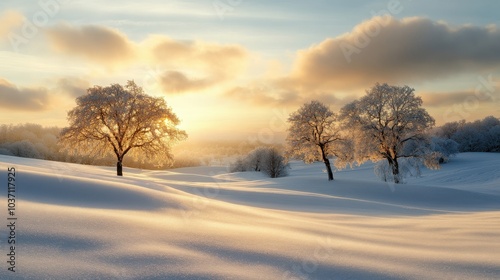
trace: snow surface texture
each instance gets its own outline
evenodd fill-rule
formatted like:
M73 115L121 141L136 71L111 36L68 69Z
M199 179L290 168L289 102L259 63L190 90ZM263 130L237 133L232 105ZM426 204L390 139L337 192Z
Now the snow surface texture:
M371 164L335 173L335 181L328 182L321 163L308 165L293 161L290 176L276 179L265 178L260 172L228 173L226 167L208 167L186 168L169 171L145 171L125 168L123 178L116 177L114 168L86 166L5 156L0 156L0 178L5 189L1 193L0 218L7 222L6 188L7 167L14 166L17 171L17 216L16 273L7 271L7 227L1 227L1 262L0 279L498 279L500 275L500 154L459 154L439 171L424 170L422 178L410 179L406 185L392 185L377 181Z

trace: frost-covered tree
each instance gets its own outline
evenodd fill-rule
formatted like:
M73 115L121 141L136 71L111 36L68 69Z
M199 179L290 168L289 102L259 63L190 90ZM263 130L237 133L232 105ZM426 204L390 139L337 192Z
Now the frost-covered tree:
M272 178L276 178L286 176L289 166L284 156L275 148L269 148L264 155L264 159L262 163L261 171L266 173Z
M255 171L261 171L263 163L264 163L266 155L268 152L268 148L263 147L259 147L250 152L247 156L245 160L247 165L250 170Z
M115 154L117 159L117 175L122 176L122 164L124 156L129 152L138 155L147 156L151 160L157 160L160 165L171 160L172 156L170 150L171 143L187 138L187 134L176 127L180 122L178 118L167 105L163 98L152 97L144 93L143 89L136 85L132 80L124 86L115 83L107 87L96 86L89 88L86 95L76 98L77 106L68 113L69 127L63 129L60 136L61 143L76 152L91 153L95 155L101 155L111 152Z
M334 180L331 165L329 158L332 156L340 156L342 149L341 147L343 143L336 120L336 116L329 108L329 107L318 101L312 101L300 107L296 112L292 113L288 119L290 126L288 130L287 143L290 156L298 157L304 160L304 162L309 163L319 160L324 162L328 175L328 181Z
M492 152L500 152L500 125L496 125L498 126L491 127L488 132L489 134L489 139L491 139L490 143L489 147L490 145L489 151Z
M36 147L32 143L31 141L27 140L22 140L9 144L11 145L7 145L7 149L9 150L11 154L18 157L33 158L41 159L42 158L41 154L37 151Z
M399 163L400 180L403 180L405 177L410 176L417 177L421 175L421 163L422 161L416 158L403 158L398 161ZM376 162L374 166L374 172L376 176L385 182L394 182L394 177L392 173L392 168L386 160L381 160Z
M407 86L394 86L378 83L367 91L365 96L344 106L341 111L341 117L346 128L351 129L355 143L354 154L351 160L361 163L369 160L378 161L382 159L386 160L392 172L394 183L401 183L399 158L424 158L426 149L421 149L419 143L426 143L425 131L434 125L434 120L422 106L422 99L414 95L414 89ZM404 147L411 144L412 148Z
M464 121L447 123L438 129L436 133L438 136L451 139L458 143L458 148L460 152L500 152L500 119L492 116L488 116L482 120L478 120L473 122L466 122Z
M436 152L440 154L438 159L439 163L443 163L448 162L450 157L458 153L459 152L458 147L459 146L457 142L451 139L447 139L436 137L432 137L431 142L431 150Z
M447 123L440 127L436 128L435 135L441 138L450 139L451 139L456 132L460 130L464 127L466 123L465 120L462 120L458 122L451 122Z
M248 171L248 167L246 162L244 158L240 157L238 158L237 158L235 162L231 163L229 166L229 171L234 173L235 172L244 172Z
M235 162L230 165L230 172L241 172L250 171L261 172L266 173L269 177L274 178L282 177L287 175L287 171L289 166L285 158L276 148L272 147L259 147L249 152L244 158L238 158Z
M9 149L2 147L0 147L0 155L3 155L14 156L14 155Z
M477 152L486 150L486 142L484 138L484 133L482 133L480 126L476 124L473 123L466 125L455 133L452 138L454 140L459 144L459 148L461 152Z

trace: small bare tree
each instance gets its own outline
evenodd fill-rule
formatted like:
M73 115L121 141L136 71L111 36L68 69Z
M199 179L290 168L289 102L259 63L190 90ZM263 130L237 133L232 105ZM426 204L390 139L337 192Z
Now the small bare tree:
M277 148L271 147L260 147L255 149L248 154L242 158L238 158L234 163L230 165L230 171L234 172L257 171L265 173L270 177L273 178L283 177L288 175L288 170L290 167L286 160L286 158L281 154Z
M269 148L266 153L263 164L261 169L272 178L284 177L289 173L287 173L289 165L286 161L285 157L275 148Z
M157 160L161 166L172 159L170 148L171 143L187 138L185 131L176 128L180 121L168 106L163 98L157 98L146 95L141 87L137 86L133 81L129 81L125 87L118 84L113 84L107 87L95 86L88 89L87 94L76 98L77 106L68 113L69 127L63 129L59 139L62 144L75 152L92 153L96 155L101 155L112 151L117 156L117 176L123 176L122 165L124 156L129 152L134 153L138 156L147 156L151 160Z
M394 183L401 183L399 158L418 158L422 159L428 156L422 146L427 141L425 132L434 125L434 120L422 106L422 99L414 95L414 89L407 86L393 86L377 83L374 87L367 91L365 96L344 106L341 111L341 117L346 129L351 129L355 143L354 154L351 160L360 163L370 160L375 161L383 159L387 161L392 173Z
M328 175L328 181L334 180L330 161L328 157L337 156L342 152L341 148L343 140L340 135L336 120L336 115L325 105L318 101L312 101L309 103L305 104L297 111L291 114L288 120L290 124L288 131L287 142L290 155L303 159L307 164L317 160L322 160L325 164Z

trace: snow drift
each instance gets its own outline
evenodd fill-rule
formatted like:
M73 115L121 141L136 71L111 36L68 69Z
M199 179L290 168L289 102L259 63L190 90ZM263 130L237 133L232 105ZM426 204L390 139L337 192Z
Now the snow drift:
M116 178L114 168L86 166L4 156L0 156L0 178L6 181L6 167L15 166L17 171L17 262L15 274L7 270L7 227L1 228L3 264L0 273L2 279L276 279L492 279L500 275L500 157L496 154L460 154L439 171L424 171L422 178L411 179L406 185L394 185L377 182L371 164L336 173L334 182L327 182L321 164L305 165L294 161L289 177L270 179L259 173L228 173L224 167L202 167L160 171L125 169L125 178ZM6 190L2 194L1 219L7 220Z

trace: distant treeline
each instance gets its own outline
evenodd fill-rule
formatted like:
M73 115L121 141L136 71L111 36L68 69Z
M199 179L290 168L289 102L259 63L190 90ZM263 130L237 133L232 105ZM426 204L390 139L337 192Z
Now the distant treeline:
M0 154L31 158L77 163L91 165L97 165L112 166L116 164L116 157L110 154L97 157L91 157L83 155L73 155L59 147L57 139L61 129L57 127L46 127L36 124L6 125L0 125ZM434 138L434 142L441 145L449 145L450 141L455 141L459 152L500 152L500 119L492 116L488 116L482 120L471 122L461 121L447 123L440 127L435 128L431 133ZM237 158L248 154L257 147L271 147L271 145L265 145L248 141L209 141L195 143L191 142L181 143L174 147L175 160L172 167L182 167L206 165L227 165ZM147 159L131 158L125 158L125 165L129 167L152 169L157 169L154 164L148 163Z
M76 156L72 155L66 151L62 150L58 144L58 138L61 128L55 127L44 127L38 124L22 124L18 125L0 125L0 154L22 157L58 161L84 164L107 165L112 164L115 160L111 157L106 156L98 158L92 158L88 156L84 156L80 155Z
M91 157L87 155L73 155L59 146L57 141L61 128L55 127L44 127L38 124L31 124L9 125L0 125L0 154L22 157L67 162L90 165L113 166L116 164L116 156L111 154L97 157ZM271 146L256 142L248 141L215 141L195 142L190 141L181 143L173 147L174 161L172 168L207 165L227 165L239 156L245 155L257 147L266 146ZM159 169L154 163L149 163L147 159L126 157L124 161L124 165L129 167L149 169Z
M473 122L465 122L464 120L456 122L450 122L434 130L434 136L445 139L450 139L457 142L459 152L500 152L500 119L492 116L488 116L482 120L478 120Z

